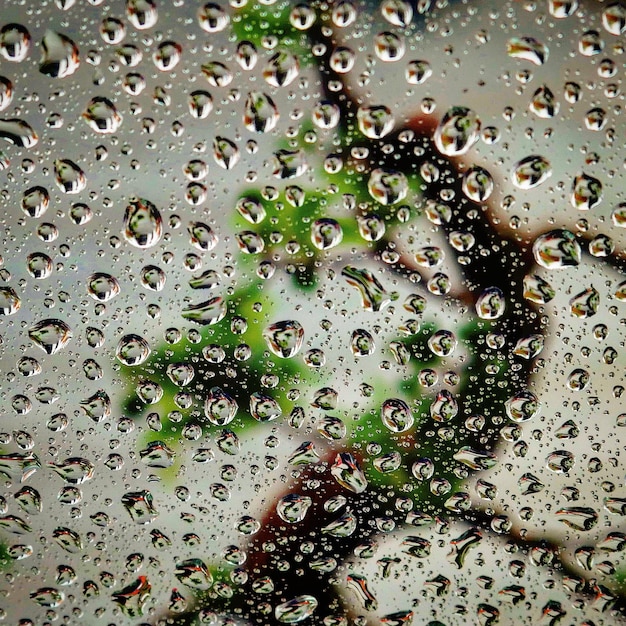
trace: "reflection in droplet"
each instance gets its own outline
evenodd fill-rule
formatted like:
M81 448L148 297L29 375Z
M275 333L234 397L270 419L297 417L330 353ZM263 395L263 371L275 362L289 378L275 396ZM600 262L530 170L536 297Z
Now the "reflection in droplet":
M542 65L548 60L549 50L543 43L532 37L525 36L523 37L514 37L510 39L507 44L507 54L513 58L527 60L538 66Z
M28 333L29 338L38 346L44 350L47 354L54 354L65 346L73 336L70 328L64 321L57 319L45 319L32 326Z
M515 186L521 189L525 190L533 188L544 182L552 173L552 169L548 160L541 156L536 155L532 155L517 162L512 169L512 181Z
M41 42L43 52L41 61L39 67L39 72L52 78L64 78L73 74L78 68L80 64L78 48L72 39L65 35L51 30L47 30Z
M473 111L466 107L457 106L449 109L441 120L434 134L434 139L437 149L443 154L449 156L461 155L465 153L478 141L481 124L479 119Z
M159 211L153 203L145 199L138 198L130 202L125 211L124 218L124 236L127 241L133 245L140 248L148 248L154 246L161 238L163 226L162 219Z
M559 269L578 265L581 261L582 250L575 237L569 230L558 229L550 231L539 236L535 241L533 245L533 254L536 261L539 265L548 269Z

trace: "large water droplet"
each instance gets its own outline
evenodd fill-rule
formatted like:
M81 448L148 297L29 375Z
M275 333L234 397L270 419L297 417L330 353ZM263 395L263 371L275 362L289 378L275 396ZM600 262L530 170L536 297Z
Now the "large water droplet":
M504 314L506 305L506 299L501 289L497 287L488 287L481 293L476 302L476 312L481 319L491 320L497 319Z
M326 250L336 246L343 240L343 231L340 225L336 220L329 218L320 218L313 223L311 227L311 239L314 246L320 250Z
M362 305L366 310L376 312L381 310L391 303L391 297L378 280L368 269L361 269L351 266L345 266L342 271L342 276L344 276L349 284L358 288L362 297Z
M151 588L150 584L145 576L139 576L136 581L126 586L112 595L113 600L121 609L126 616L133 618L143 615L144 608L150 596Z
M221 167L227 170L233 169L240 159L240 153L239 149L234 142L226 138L217 136L214 140L213 145L213 153L216 163Z
M126 0L126 14L129 20L134 27L139 30L145 30L153 27L158 22L158 12L156 4L153 0Z
M603 191L602 184L600 180L584 173L575 176L572 187L571 202L572 206L580 210L589 210L596 206L601 202L603 195Z
M57 159L54 163L55 179L60 190L65 193L70 194L77 194L85 189L87 180L84 171L74 162L68 159Z
M572 315L579 318L589 318L597 313L600 301L600 296L598 291L594 288L590 287L579 293L572 298L569 303Z
M156 245L162 236L163 223L160 213L153 203L145 199L138 198L131 201L126 208L124 216L124 236L127 241L136 247L145 249Z
M390 109L387 106L381 105L375 106L364 106L360 107L357 113L357 119L360 131L367 137L371 139L379 139L390 133L393 129L394 125L394 119Z
M287 320L275 323L266 328L263 334L269 348L275 355L284 358L289 358L298 353L302 346L304 338L304 329L300 323L294 320Z
M414 418L408 405L403 400L396 398L392 398L384 401L381 407L381 418L384 425L392 432L398 433L407 431L413 426Z
M52 78L64 78L73 74L78 68L80 64L78 48L72 39L65 35L55 32L51 30L47 30L41 42L42 50L42 57L39 68L40 72Z
M204 562L197 558L192 558L176 564L175 575L181 583L193 589L201 591L205 591L209 589L213 583L213 578L208 568Z
M21 62L27 57L30 49L31 39L29 32L22 24L10 23L3 26L0 32L0 54L5 59L12 62Z
M6 286L0 287L0 315L14 315L21 307L21 300L13 288Z
M312 499L308 496L292 493L282 497L279 501L276 508L277 513L283 521L293 524L303 521L312 503Z
M518 423L529 421L539 413L540 405L537 396L529 390L523 390L510 398L505 402L505 409L507 414L510 419Z
M349 490L355 493L363 493L367 488L367 480L357 461L352 454L345 452L337 454L331 469L331 474L340 485Z
M234 418L238 409L238 405L234 398L218 387L212 387L205 399L204 412L209 421L215 425L220 426L224 426L230 423Z
M533 188L544 182L552 173L552 169L548 160L541 156L535 155L531 155L517 162L512 169L512 181L515 186L521 189L525 190Z
M269 132L276 127L279 117L278 109L271 97L259 91L254 91L249 93L245 104L243 121L247 129L253 132L262 133Z
M513 58L526 60L538 66L542 65L548 60L549 50L543 43L532 37L525 36L523 37L514 37L510 39L507 44L507 54Z
M38 141L38 136L31 126L26 122L20 119L0 119L0 137L12 144L21 147L30 148L36 145Z
M149 524L157 518L158 513L154 507L152 494L147 489L135 492L128 492L123 495L121 501L128 512L133 521L138 524Z
M270 58L263 71L263 76L267 83L275 87L279 87L286 86L292 83L299 74L299 62L297 57L287 50L283 50L276 53Z
M571 231L560 229L550 231L539 236L535 241L533 245L533 254L537 263L543 267L549 269L558 269L580 265L582 252L580 247L575 237Z
M103 134L111 134L118 131L122 122L122 118L113 102L107 98L98 96L91 99L88 104L82 116L87 123L95 132Z
M121 338L116 349L116 356L124 365L131 366L136 366L145 362L150 354L150 347L147 341L143 338L135 334L128 334Z
M440 122L434 134L434 139L437 149L443 154L450 156L460 155L465 153L478 141L481 125L480 121L474 111L466 107L457 106L448 110Z
M282 409L275 399L267 395L260 392L256 392L250 395L250 413L258 422L267 422L275 420L282 415Z
M65 346L73 336L71 330L67 324L61 320L55 319L44 319L31 327L28 333L30 339L48 354L54 354Z
M372 171L368 183L368 190L371 196L380 203L387 206L395 204L405 199L408 193L408 182L405 175L400 172L379 168Z
M318 601L314 596L308 595L301 595L276 606L275 611L275 617L279 622L287 624L293 624L298 623L312 616L318 605Z
M90 296L96 300L103 302L108 301L120 293L120 285L116 278L107 273L97 272L87 278L87 290Z

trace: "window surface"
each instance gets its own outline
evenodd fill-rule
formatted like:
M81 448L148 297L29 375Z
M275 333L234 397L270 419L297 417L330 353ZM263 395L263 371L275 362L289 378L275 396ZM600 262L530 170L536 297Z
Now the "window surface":
M0 475L0 621L17 625L317 625L324 626L514 624L609 626L626 623L626 488L624 484L626 240L624 66L626 3L607 0L385 0L287 1L0 0L0 360Z

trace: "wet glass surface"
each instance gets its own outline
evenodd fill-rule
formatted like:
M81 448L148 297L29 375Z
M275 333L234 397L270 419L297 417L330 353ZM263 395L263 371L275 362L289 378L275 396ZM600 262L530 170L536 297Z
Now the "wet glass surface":
M623 1L336 0L331 2L107 0L0 1L0 398L3 420L0 430L0 621L17 625L262 625L299 623L324 626L515 624L610 626L626 623L626 499L623 458L626 222L623 83L626 6Z

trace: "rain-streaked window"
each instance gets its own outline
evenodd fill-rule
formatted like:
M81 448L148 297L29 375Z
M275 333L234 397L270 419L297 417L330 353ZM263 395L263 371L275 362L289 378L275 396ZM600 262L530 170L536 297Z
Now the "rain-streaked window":
M272 626L466 626L613 626L626 623L625 345L626 335L626 115L624 100L626 5L623 0L220 0L0 0L0 623L18 626Z

